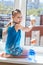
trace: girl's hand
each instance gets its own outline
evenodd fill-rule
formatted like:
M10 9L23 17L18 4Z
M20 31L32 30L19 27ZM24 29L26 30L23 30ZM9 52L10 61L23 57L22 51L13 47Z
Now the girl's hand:
M31 26L35 26L35 24L36 20L34 19L35 20L31 20L30 25Z

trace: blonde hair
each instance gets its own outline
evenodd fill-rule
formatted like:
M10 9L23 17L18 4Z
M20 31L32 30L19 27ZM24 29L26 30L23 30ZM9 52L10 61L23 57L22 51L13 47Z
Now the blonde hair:
M18 9L14 10L16 11L12 11L12 16L16 16L16 14L20 13L21 15L21 11Z

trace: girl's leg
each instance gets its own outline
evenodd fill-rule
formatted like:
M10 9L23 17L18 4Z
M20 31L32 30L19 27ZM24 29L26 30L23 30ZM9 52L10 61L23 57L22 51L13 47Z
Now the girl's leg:
M23 53L19 56L12 56L14 55L4 53L0 54L0 57L11 58L27 58L28 56L28 51L27 50L23 50Z
M11 54L7 54L3 52L3 53L0 54L0 57L8 58L12 58L13 56Z

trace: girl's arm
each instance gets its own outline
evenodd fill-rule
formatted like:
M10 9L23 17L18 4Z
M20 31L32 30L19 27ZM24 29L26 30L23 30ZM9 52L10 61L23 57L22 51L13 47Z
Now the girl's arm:
M8 24L4 26L2 34L2 38L4 42L5 41L7 32L9 26L11 26L11 22L8 23Z
M20 29L24 31L25 32L29 32L33 27L34 26L24 27L22 25L18 24L16 24L15 28L17 32L19 29Z
M34 26L36 21L35 20L31 20L30 25L29 27L22 27L21 25L21 29L26 32L29 32Z
M16 28L17 30L20 29L26 32L29 32L34 26L35 21L34 23L32 22L31 22L29 27L23 27L22 25L18 24L16 24Z
M7 34L8 27L11 26L11 22L8 23L8 24L4 26L3 33L2 34L3 36Z
M21 29L26 32L32 31L31 30L33 27L34 26L24 27L21 26Z

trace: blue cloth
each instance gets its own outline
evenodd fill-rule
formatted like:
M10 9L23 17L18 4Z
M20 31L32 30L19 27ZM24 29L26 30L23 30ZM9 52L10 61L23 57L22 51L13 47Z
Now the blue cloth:
M32 49L29 50L29 55L35 56L33 55L35 55L35 51Z
M21 55L22 51L23 51L21 47L20 46L20 42L21 34L21 30L17 30L19 31L17 33L14 27L14 26L10 27L9 26L7 33L8 33L7 38L5 49L6 53L9 54L16 55L17 56Z

